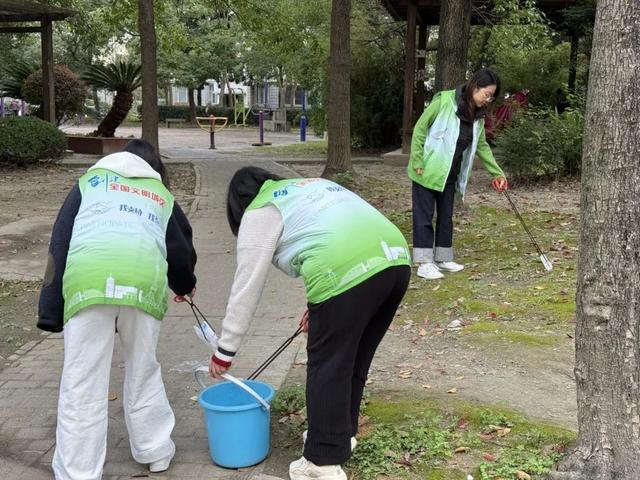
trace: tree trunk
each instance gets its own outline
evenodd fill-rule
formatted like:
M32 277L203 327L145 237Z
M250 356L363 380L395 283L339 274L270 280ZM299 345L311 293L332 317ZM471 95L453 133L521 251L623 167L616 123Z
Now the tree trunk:
M150 143L159 152L159 147L158 130L159 114L157 92L157 78L156 37L154 21L154 17L153 0L139 0L138 4L139 10L139 15L138 19L139 27L141 49L142 79L142 106L141 110L142 124L142 139Z
M92 135L103 137L114 137L116 129L119 127L126 118L130 110L133 103L133 96L132 92L124 91L116 92L112 107L100 123Z
M435 91L439 91L453 88L458 84L463 82L466 78L468 45L471 19L471 0L450 0L442 3L438 34L439 38L436 65Z
M97 87L92 87L92 96L94 104L95 111L98 116L101 114L100 104Z
M202 93L203 85L199 85L197 91L197 104L198 106L202 106Z
M219 84L219 95L218 106L222 107L224 104L224 95L226 83L227 83L226 78L226 73L222 78Z
M577 66L577 59L579 43L579 36L575 33L573 33L571 39L570 61L569 66L568 89L570 95L575 93L576 78Z
M189 86L191 87L188 87L188 101L190 118L190 122L194 125L196 125L196 115L197 117L196 106L194 96L194 87Z
M350 132L350 79L351 67L350 24L351 0L332 0L330 43L329 85L328 120L328 150L327 161L322 177L332 177L339 173L352 172Z
M637 310L640 299L640 127L640 85L637 80L640 70L640 11L635 0L598 0L587 103L583 154L581 230L577 293L576 358L575 374L577 385L578 417L579 430L576 450L549 475L553 479L587 479L591 480L638 479L640 468L640 317Z

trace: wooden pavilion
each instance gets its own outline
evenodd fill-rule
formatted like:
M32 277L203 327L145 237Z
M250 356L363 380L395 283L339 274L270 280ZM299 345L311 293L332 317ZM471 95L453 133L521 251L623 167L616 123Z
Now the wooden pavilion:
M70 10L51 6L28 0L0 0L0 24L11 24L7 26L0 26L0 33L41 33L41 39L43 82L43 111L44 119L55 124L55 110L53 42L53 22L66 19L76 12ZM31 25L37 21L40 25Z

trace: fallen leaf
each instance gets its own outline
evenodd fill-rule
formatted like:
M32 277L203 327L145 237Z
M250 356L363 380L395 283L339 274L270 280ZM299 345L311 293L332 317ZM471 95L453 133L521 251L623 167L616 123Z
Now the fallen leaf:
M115 401L118 397L117 398L117 394L113 393L110 393L108 397L108 401Z
M436 292L435 291L439 290L440 286L440 284L436 285L432 290L432 291Z
M457 388L453 388L449 390L446 392L449 394L456 394L457 392Z
M491 461L492 462L496 460L496 456L488 452L483 454L483 458L487 461Z
M195 402L195 400L196 402L198 397L197 396L193 396L189 398L191 399L190 400Z
M527 473L523 471L519 470L516 470L515 475L518 480L531 480L531 476Z
M466 418L462 417L458 420L457 425L457 427L461 429L465 429L468 427L469 423L469 422Z
M539 290L543 290L546 288L542 286L534 286L534 289Z
M419 336L424 337L427 333L427 332L423 327L419 332Z
M402 465L410 467L411 465L412 467L412 463L410 459L410 454L409 452L405 452L403 455L397 462L398 463Z
M463 374L462 376L456 377L456 380L461 380L465 378Z
M469 447L459 447L454 450L454 453L465 453L471 450L470 449Z
M422 387L422 388L426 389L430 389L432 388L431 385L427 384L423 384Z
M495 438L493 434L478 433L478 436L481 440L486 441L490 441L494 439Z
M374 382L373 379L369 378L365 381L365 385L369 385L373 383Z

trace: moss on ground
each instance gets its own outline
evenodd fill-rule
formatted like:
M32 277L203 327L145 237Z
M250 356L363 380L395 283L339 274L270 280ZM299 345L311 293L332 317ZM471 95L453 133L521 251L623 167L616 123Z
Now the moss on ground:
M525 472L535 479L541 479L575 439L575 433L554 426L529 420L517 412L504 407L483 405L434 396L407 399L405 394L377 394L365 408L364 413L368 419L360 434L358 447L347 467L355 478L363 480L377 478L380 474L391 478L464 479L470 473L477 480L494 480L498 478L515 478L517 471Z

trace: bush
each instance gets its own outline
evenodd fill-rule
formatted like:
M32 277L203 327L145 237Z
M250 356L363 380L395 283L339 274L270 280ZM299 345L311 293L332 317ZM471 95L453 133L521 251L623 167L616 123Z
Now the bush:
M530 90L528 99L531 104L553 106L557 89L565 86L568 78L568 63L570 44L565 42L555 46L526 50L511 50L503 52L496 60L494 68L500 73L503 91L513 93L525 88Z
M0 120L0 163L9 163L22 166L42 160L60 158L66 148L67 141L65 136L60 130L50 123L34 117L11 117Z
M184 119L186 121L190 121L190 111L188 106L179 106L159 105L159 121L164 122L168 118ZM212 114L216 116L225 117L229 118L229 124L233 123L233 109L225 107L196 106L196 116L207 116ZM138 116L141 117L141 105L137 107Z
M370 33L366 31L354 35L365 35L366 41L353 42L353 63L351 75L351 144L356 147L380 148L401 144L402 118L403 118L404 63L403 45L399 38L391 35L383 43L382 49L377 42L369 42Z
M500 154L502 164L514 180L532 180L548 177L558 177L580 173L582 153L582 138L584 127L584 118L582 112L578 110L568 110L560 115L548 109L531 111L518 114L507 128L501 132L496 141L496 149Z
M56 120L59 125L65 119L73 116L83 111L84 107L84 102L87 92L86 87L76 74L72 72L69 68L63 65L54 65L55 108ZM43 101L42 68L31 74L25 81L22 92L25 99L30 103L41 106L37 113L40 117Z

